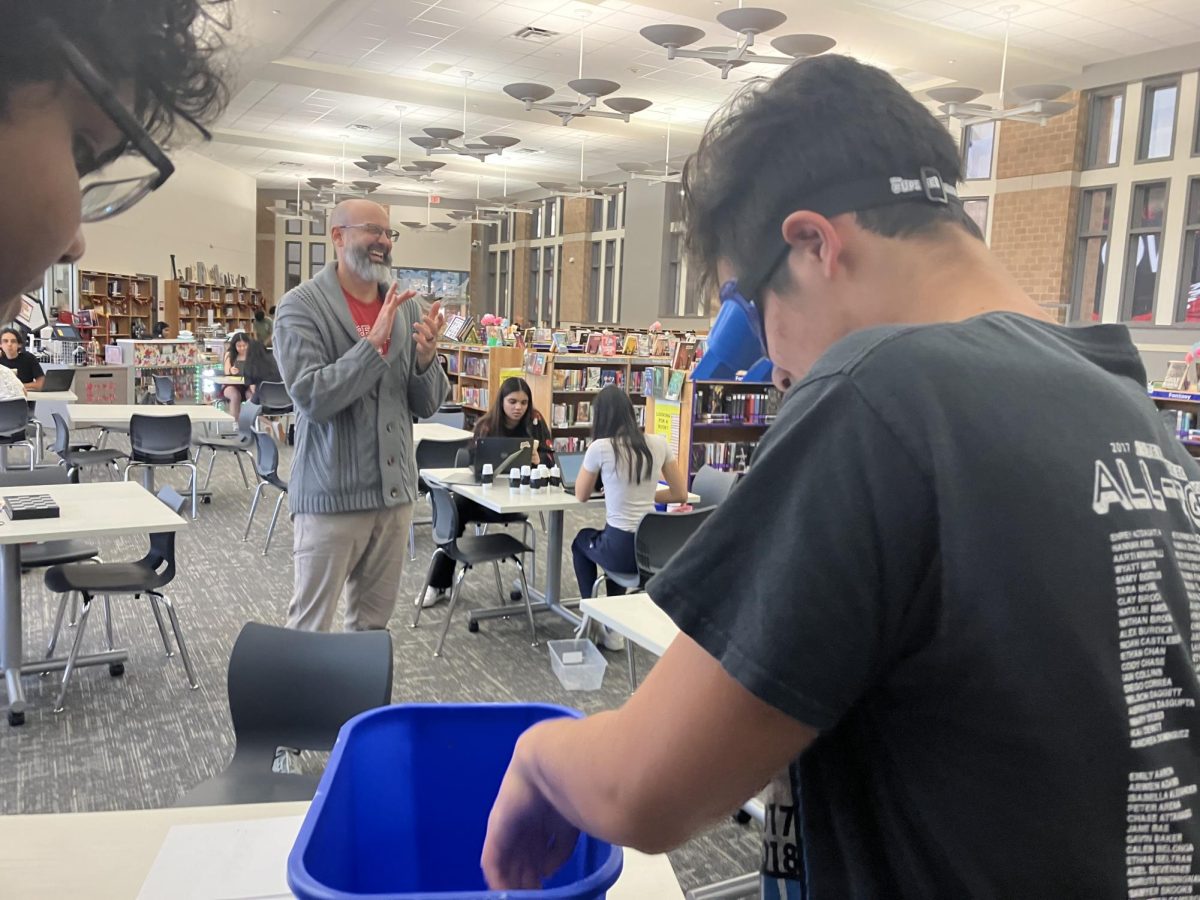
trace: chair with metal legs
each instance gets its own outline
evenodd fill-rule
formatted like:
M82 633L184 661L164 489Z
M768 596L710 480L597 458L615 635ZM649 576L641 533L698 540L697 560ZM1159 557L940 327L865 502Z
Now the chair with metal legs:
M68 473L78 475L82 469L90 467L102 467L107 470L111 467L112 473L119 474L118 460L127 459L127 454L117 450L107 449L92 449L86 450L72 449L70 428L59 413L52 414L55 425L55 437L51 450L59 456L62 465Z
M450 558L460 570L453 582L453 588L434 656L440 657L467 572L478 565L512 559L519 572L532 646L539 646L524 566L520 558L531 550L527 545L508 534L493 534L469 536L459 536L460 526L458 511L451 493L443 486L430 484L430 497L433 507L433 535L437 545L421 592L416 599L414 616L410 628L417 627L434 565L440 554Z
M242 460L244 455L253 461L250 452L254 445L254 426L262 407L256 404L244 402L241 407L237 423L237 432L232 436L219 435L199 438L194 441L196 448L196 464L200 463L200 453L207 449L211 454L204 483L199 490L206 491L208 487L218 453L229 453L235 458L245 487L250 488Z
M279 454L277 443L270 434L256 431L253 435L257 451L255 470L259 480L254 493L242 541L247 542L258 502L265 488L269 486L277 489L279 493L267 532L262 555L267 555L272 536L277 523L282 503L288 495L288 483L278 474Z
M418 442L415 451L415 459L418 472L425 469L449 468L454 465L459 453L466 449L471 439L465 438L456 440L445 441L424 439ZM410 522L409 537L410 562L416 559L415 544L415 529L417 525L431 524L431 519L418 520L414 517ZM425 498L429 491L428 486L418 474L418 500Z
M286 426L294 412L293 402L284 383L264 381L257 386L255 393L255 401L261 405L260 416L273 424L283 423L284 429L285 441L287 432Z
M193 519L197 518L197 490L198 486L197 467L191 458L192 430L190 417L185 414L161 417L134 414L130 421L130 460L124 471L124 478L127 482L135 468L182 467L191 470L190 487Z
M112 594L132 594L136 600L144 595L148 598L167 657L174 656L164 625L159 604L165 605L190 689L196 689L198 685L173 603L160 590L173 581L176 571L175 532L150 534L150 550L143 559L127 563L74 563L52 566L46 571L45 582L50 590L62 595L46 657L51 658L57 644L68 599L73 591L82 595L82 608L73 644L64 670L60 692L55 705L55 713L63 710L66 691L81 647L93 599L98 595L106 598L106 639L109 650L113 649L112 624L107 599ZM158 498L178 514L185 504L184 498L168 486L158 492Z
M154 392L154 397L156 405L175 405L175 384L172 376L153 374Z
M694 508L698 509L716 506L723 502L735 487L738 479L737 473L721 471L706 464L695 474L690 491L700 496L700 502L696 504Z
M25 447L29 453L29 470L33 470L36 463L36 454L34 441L27 435L27 427L30 423L30 409L27 400L19 398L0 402L0 458L7 466L7 450L12 447Z

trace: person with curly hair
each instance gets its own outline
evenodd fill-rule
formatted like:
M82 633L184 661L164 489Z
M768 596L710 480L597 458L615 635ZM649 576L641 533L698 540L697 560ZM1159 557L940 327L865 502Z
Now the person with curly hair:
M0 322L13 319L21 292L39 287L45 270L57 262L78 261L86 248L80 224L105 220L128 209L167 181L174 169L163 147L182 123L208 137L203 125L219 115L229 96L218 62L231 5L227 0L49 0L34 4L12 0L0 1L0 155ZM104 166L125 156L136 157L143 168L121 178L105 177Z

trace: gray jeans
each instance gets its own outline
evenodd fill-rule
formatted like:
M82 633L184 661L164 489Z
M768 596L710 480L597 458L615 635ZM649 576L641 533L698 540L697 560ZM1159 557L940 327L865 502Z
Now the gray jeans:
M381 510L332 514L298 514L294 516L294 593L288 610L287 627L312 631L328 631L332 628L338 601L344 590L346 601L344 624L346 630L369 630L386 628L395 606L407 547L407 534L413 511L412 503Z

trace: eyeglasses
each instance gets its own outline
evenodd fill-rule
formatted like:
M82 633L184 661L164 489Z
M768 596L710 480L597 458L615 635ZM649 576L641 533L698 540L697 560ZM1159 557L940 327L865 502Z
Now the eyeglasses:
M721 303L732 302L744 312L751 331L758 340L765 356L769 355L761 297L761 292L770 282L779 268L788 257L791 247L786 243L777 254L765 274L756 281L751 283L752 289L744 292L739 290L738 279L733 279L722 285L719 296Z
M394 243L398 239L399 235L398 230L392 229L385 229L373 223L355 224L336 226L335 227L355 229L361 229L371 236L376 239L385 235Z
M131 112L117 100L115 89L93 66L78 48L66 37L51 19L45 25L56 37L68 68L89 95L121 132L125 140L121 148L110 156L115 158L132 148L154 169L144 174L121 179L92 181L84 186L81 199L81 218L83 222L98 222L112 217L128 209L162 185L174 173L174 167L163 151ZM182 115L208 139L210 134L191 117Z

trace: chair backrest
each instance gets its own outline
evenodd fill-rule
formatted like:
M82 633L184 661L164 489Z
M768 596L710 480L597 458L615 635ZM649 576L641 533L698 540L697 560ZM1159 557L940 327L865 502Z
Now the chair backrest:
M441 546L455 543L460 530L458 510L451 492L446 487L435 484L429 484L432 507L432 530L435 543Z
M278 446L274 438L271 434L263 432L254 432L253 437L256 449L255 469L260 478L270 480L277 476L278 472L279 456Z
M156 403L160 405L175 405L175 388L174 379L169 375L153 375Z
M665 567L667 563L687 542L714 510L713 506L688 512L650 512L642 518L635 535L635 552L639 571L646 577L652 576Z
M706 464L694 476L691 490L701 498L695 508L706 508L720 505L734 488L738 479L737 473L731 472L726 472L718 470Z
M0 473L0 488L65 484L73 482L65 468L56 466L41 466L31 470L11 470Z
M242 629L231 652L228 674L229 705L236 741L234 760L257 755L265 773L278 746L308 750L331 750L342 725L356 714L391 702L393 666L392 641L387 630L343 633L308 632L249 622Z
M271 415L280 414L292 411L293 407L292 399L287 391L286 386L281 382L264 381L259 384L256 391L256 397L262 408L262 414Z
M465 468L473 466L473 455L470 445L462 448L457 451L455 455L454 468Z
M29 404L23 397L0 402L0 438L7 438L11 440L25 440L25 429L30 420Z
M186 414L167 416L154 416L135 414L130 419L130 458L136 462L160 464L169 464L188 461L190 457L192 430L190 417Z
M44 382L42 390L46 392L59 392L72 390L75 370L71 368L59 368L44 370Z
M427 418L419 420L423 423L432 424L441 424L460 429L465 429L465 419L466 415L461 407L453 408L443 407Z
M58 413L52 413L55 429L55 437L51 448L52 452L61 456L67 452L70 444L70 432L69 427L63 417Z
M257 419L262 412L261 404L245 402L241 405L237 422L237 439L248 447L254 445L254 429Z
M455 466L459 452L468 447L471 439L465 438L458 440L444 441L424 439L417 443L415 453L417 469L450 468Z

